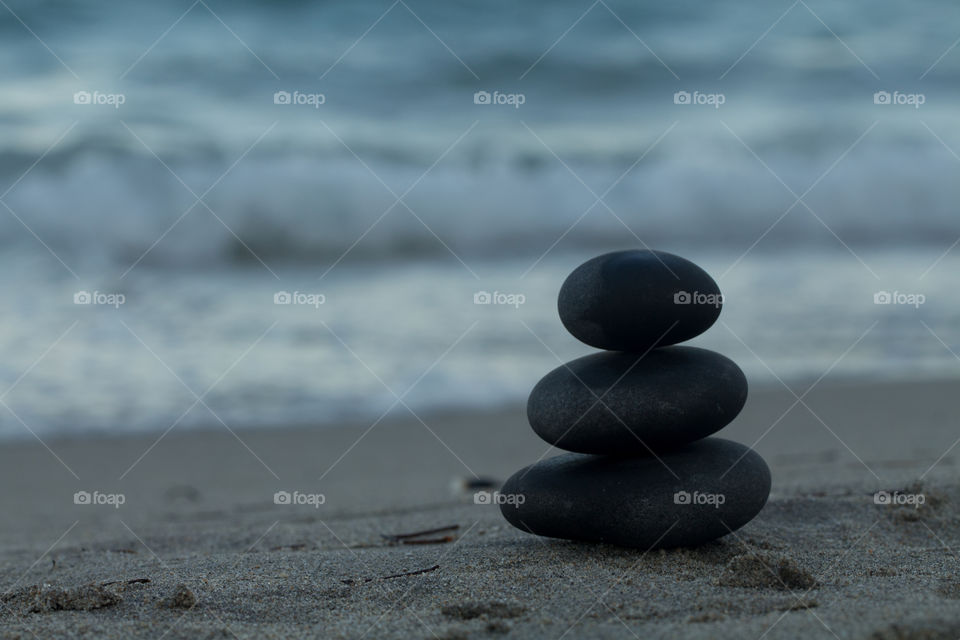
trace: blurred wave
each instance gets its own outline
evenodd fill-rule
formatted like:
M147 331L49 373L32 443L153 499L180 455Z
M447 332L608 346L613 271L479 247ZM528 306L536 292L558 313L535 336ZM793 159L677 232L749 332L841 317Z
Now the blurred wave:
M0 215L0 242L10 245L35 243L24 222L59 254L97 262L167 264L235 263L251 259L250 249L264 260L312 263L334 261L376 224L349 256L366 259L412 259L454 251L465 256L540 255L562 236L566 250L611 245L632 232L650 244L676 242L745 247L762 235L810 185L817 185L764 240L764 246L818 244L835 234L854 246L942 244L942 238L960 235L955 149L956 102L960 97L960 55L942 55L957 38L949 19L959 8L944 0L928 3L923 12L907 5L811 2L790 9L761 2L638 4L619 0L595 5L575 1L484 4L362 1L350 4L294 2L116 3L19 0L0 13L0 55L11 62L0 81L0 193L21 219ZM924 109L873 103L877 90L924 91ZM677 91L723 92L722 109L673 103ZM523 107L474 104L476 91L524 94ZM323 94L322 106L274 104L277 91ZM78 90L124 96L122 106L74 104ZM185 210L214 185L202 204L182 219ZM378 223L400 193L414 189ZM46 52L21 19L62 61ZM620 177L602 204L595 201Z
M464 141L463 147L431 172L397 205L393 194L400 195L425 171L418 158L367 156L367 167L346 154L253 153L220 180L229 161L220 157L186 159L170 164L177 177L165 170L153 156L122 151L95 154L74 149L55 151L5 199L20 218L0 215L0 243L10 245L36 242L20 225L24 222L59 254L81 260L121 263L133 261L150 249L148 265L228 263L252 259L243 244L267 261L322 263L336 259L363 236L350 257L392 260L445 254L444 244L465 257L540 254L563 236L563 250L616 244L632 232L648 243L702 242L714 247L746 248L795 203L793 195L741 148L718 148L714 158L702 156L693 161L681 153L655 152L625 177L598 205L595 200L630 163L629 158L569 159L574 176L545 150L534 159L529 151L517 151L512 158L483 158L483 150ZM854 154L804 200L843 241L860 246L942 244L944 237L960 236L960 220L955 213L960 191L953 167L936 140L911 152L912 161L905 164L903 146L878 151L873 144ZM822 243L829 232L798 203L765 239L764 247ZM827 157L806 159L795 156L778 159L779 175L799 196L831 161ZM20 164L25 158L0 155L0 167ZM215 184L200 205L195 198Z
M205 407L180 415L207 388L251 345L259 345L206 397L212 410L233 426L334 423L347 418L373 420L396 404L381 378L399 393L424 376L406 400L415 411L518 404L546 370L589 351L566 334L555 315L556 291L572 267L600 250L646 245L687 255L716 275L730 301L723 320L744 342L717 327L701 340L742 362L752 381L773 383L765 364L788 381L816 379L871 326L876 326L829 374L839 378L902 378L956 375L954 327L958 325L952 244L959 236L960 48L955 48L960 5L950 0L903 3L739 0L652 2L569 0L454 2L367 0L344 2L229 0L142 2L7 0L0 10L0 238L0 381L16 387L5 402L40 433L217 425ZM477 290L523 293L528 303L519 309L473 305ZM323 293L329 302L319 308L272 303L277 290ZM923 306L875 305L873 295L884 290L926 295ZM125 295L123 307L73 304L79 290ZM874 101L883 92L923 98L922 106ZM24 433L23 424L2 413L0 438ZM677 96L723 96L722 105L683 103ZM515 97L509 104L484 104L479 93ZM284 104L282 92L315 98L302 104Z

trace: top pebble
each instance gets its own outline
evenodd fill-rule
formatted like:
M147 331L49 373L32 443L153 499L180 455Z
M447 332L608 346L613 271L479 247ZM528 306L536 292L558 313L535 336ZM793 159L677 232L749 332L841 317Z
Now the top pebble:
M671 345L688 340L706 331L720 315L722 298L717 284L704 270L684 258L666 252L643 250L627 250L600 255L582 264L568 276L560 290L558 305L561 321L572 335L586 344L601 349L619 351L644 351L653 347Z

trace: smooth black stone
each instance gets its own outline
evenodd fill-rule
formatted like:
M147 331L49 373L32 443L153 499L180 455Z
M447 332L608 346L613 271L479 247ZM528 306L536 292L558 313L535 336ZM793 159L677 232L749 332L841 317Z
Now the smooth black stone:
M755 517L763 507L769 494L771 482L769 469L761 457L744 445L719 438L708 438L661 456L619 457L566 454L540 462L517 472L501 488L500 508L507 521L521 530L543 536L612 544L643 549L694 546L719 538L741 527ZM716 506L703 496L714 496L714 502L719 502L718 494L723 496L723 503ZM679 492L685 492L691 497L687 502Z
M747 380L737 365L721 354L695 347L674 346L652 350L648 353L610 352L591 354L557 367L538 382L528 398L527 417L535 432L548 443L569 451L599 454L632 454L676 448L715 433L733 420L744 406L748 390Z
M560 290L558 308L562 323L573 336L591 346L607 350L642 351L652 347L674 344L688 340L706 331L718 318L722 305L718 285L704 270L686 259L665 252L641 250L630 250L605 254L592 259L579 266L567 277Z

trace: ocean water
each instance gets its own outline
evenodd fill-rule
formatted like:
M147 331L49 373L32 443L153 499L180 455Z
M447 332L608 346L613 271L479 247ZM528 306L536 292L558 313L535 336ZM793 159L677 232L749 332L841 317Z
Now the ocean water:
M179 2L125 3L19 0L0 8L0 392L0 438L98 430L115 431L323 424L400 412L489 407L520 402L538 378L560 361L590 352L564 333L555 312L556 293L569 270L599 251L645 245L687 255L717 277L729 301L718 325L696 342L736 357L756 385L788 383L799 390L829 370L829 380L957 375L959 305L952 280L960 254L958 99L960 95L960 8L955 3L685 2L664 4L620 2ZM473 295L482 291L521 295L523 305L474 305ZM298 293L304 304L274 305L278 292ZM885 290L905 304L876 305L873 296ZM73 304L86 291L105 304Z

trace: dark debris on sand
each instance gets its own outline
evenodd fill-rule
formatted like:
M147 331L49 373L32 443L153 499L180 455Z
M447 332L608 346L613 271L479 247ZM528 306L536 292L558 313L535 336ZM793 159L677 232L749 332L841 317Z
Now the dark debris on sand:
M787 589L809 589L815 586L816 582L812 575L788 557L763 553L759 554L747 553L733 558L723 570L717 580L717 585L735 587Z
M62 588L44 584L27 586L6 593L1 597L8 609L24 614L31 613L42 613L65 610L86 611L111 606L122 602L121 596L99 584L92 583L75 587Z
M868 640L956 640L960 635L960 622L953 620L914 620L894 623L879 629L868 636Z
M184 584L179 584L170 595L159 602L159 607L163 608L180 609L191 609L196 605L197 601L196 597L192 591Z
M445 606L440 610L445 616L461 620L469 620L481 617L495 618L499 619L506 618L516 618L526 612L526 608L518 602L504 601L468 601L461 603Z

